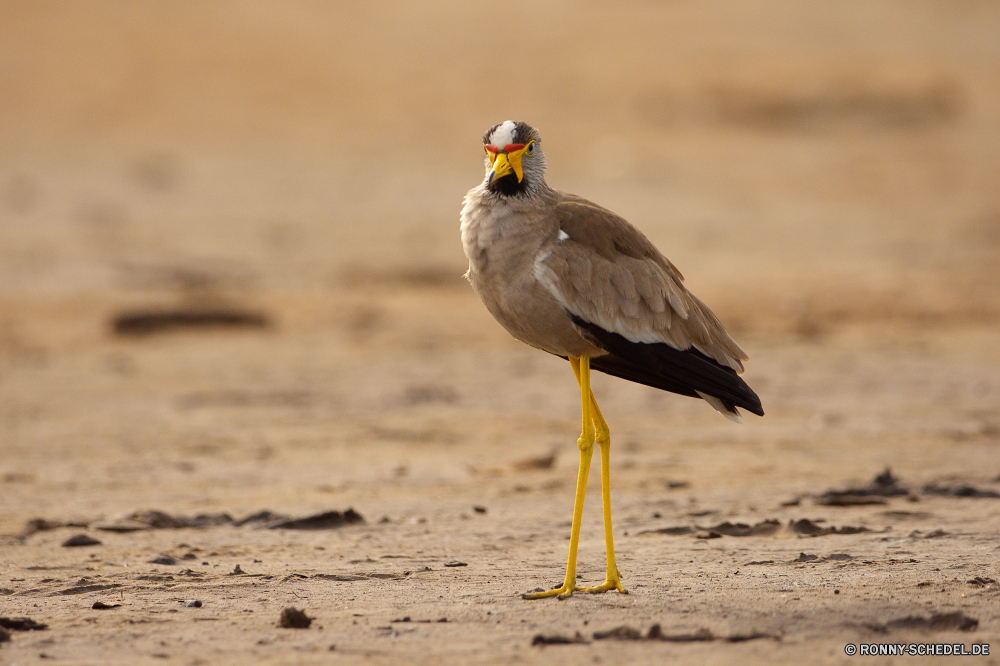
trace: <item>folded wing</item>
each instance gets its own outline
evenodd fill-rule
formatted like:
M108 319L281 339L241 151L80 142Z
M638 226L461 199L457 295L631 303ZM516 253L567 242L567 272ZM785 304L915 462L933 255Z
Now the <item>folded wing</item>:
M555 208L560 227L559 241L538 256L534 273L562 305L581 333L609 354L590 359L592 368L612 375L679 394L703 398L729 418L738 418L737 406L762 416L763 412L759 398L739 376L747 355L731 338L711 310L683 286L683 276L644 235L619 216L585 200L566 195Z

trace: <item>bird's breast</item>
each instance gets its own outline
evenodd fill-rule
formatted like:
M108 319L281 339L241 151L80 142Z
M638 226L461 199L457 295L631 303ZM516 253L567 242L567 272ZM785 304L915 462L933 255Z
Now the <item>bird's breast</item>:
M560 304L537 278L536 261L556 232L537 224L529 217L521 216L505 207L471 206L468 199L462 214L462 243L470 262L468 278L472 286L495 319L516 338L534 347L560 355L576 356L602 353L581 337Z

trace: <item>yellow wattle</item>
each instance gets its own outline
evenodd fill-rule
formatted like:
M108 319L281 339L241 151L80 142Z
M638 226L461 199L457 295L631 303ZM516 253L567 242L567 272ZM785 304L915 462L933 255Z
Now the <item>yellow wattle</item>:
M527 147L508 153L502 152L496 154L495 157L491 154L492 166L488 183L501 178L513 172L516 176L519 183L523 181L523 174L522 159Z

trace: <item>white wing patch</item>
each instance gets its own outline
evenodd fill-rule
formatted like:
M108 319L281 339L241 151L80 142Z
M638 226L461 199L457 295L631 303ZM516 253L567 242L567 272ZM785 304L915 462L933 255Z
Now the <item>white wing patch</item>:
M555 274L545 263L552 251L540 250L534 259L533 270L536 280L540 283L553 295L563 308L567 308L567 304L558 286L558 279Z
M560 230L558 234L558 242L562 242L571 238L570 237L565 231L561 230Z
M740 415L726 409L721 400L713 396L711 396L700 391L694 391L711 406L728 419L738 424L742 424L742 420Z
M507 120L498 126L489 138L489 143L501 148L508 144L514 143L514 136L516 127L515 122L511 120Z

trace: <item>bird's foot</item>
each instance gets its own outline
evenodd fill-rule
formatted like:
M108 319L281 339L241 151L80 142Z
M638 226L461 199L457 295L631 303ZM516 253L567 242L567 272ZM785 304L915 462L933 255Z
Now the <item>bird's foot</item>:
M582 587L570 586L565 583L558 587L550 590L523 594L522 598L526 600L531 600L554 597L561 599L565 599L571 596L576 592L597 594L613 590L616 590L623 594L628 594L621 582L620 578L617 574L607 578L605 582L598 586L586 587Z
M623 594L628 594L621 583L620 579L617 575L613 577L608 577L605 582L598 586L577 588L576 592L587 593L603 593L612 590L616 590Z
M522 598L526 600L533 600L553 597L557 597L560 599L565 599L572 595L575 589L575 586L570 586L565 583L564 584L556 588L548 590L523 594Z

